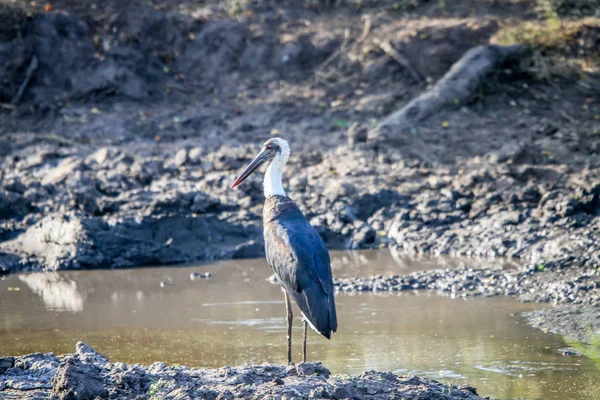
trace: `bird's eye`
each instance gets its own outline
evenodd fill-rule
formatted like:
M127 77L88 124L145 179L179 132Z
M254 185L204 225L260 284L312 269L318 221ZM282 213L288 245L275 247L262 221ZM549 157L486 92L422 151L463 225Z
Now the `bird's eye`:
M270 144L266 146L267 149L272 150L273 149L273 145Z

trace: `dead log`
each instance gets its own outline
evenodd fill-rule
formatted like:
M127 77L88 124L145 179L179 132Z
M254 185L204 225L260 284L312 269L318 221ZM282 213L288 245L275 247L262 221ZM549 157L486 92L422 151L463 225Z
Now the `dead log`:
M392 140L400 135L408 134L412 128L429 117L445 105L451 103L462 102L469 98L473 92L488 75L500 66L515 59L524 52L526 48L520 45L505 46L491 45L481 45L473 48L466 52L436 84L429 90L415 98L402 108L387 117L376 126L369 134L369 140L380 141Z

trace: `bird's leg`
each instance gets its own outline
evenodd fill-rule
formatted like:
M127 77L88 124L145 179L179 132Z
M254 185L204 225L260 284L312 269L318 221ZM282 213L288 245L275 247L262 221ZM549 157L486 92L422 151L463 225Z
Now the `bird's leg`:
M303 350L303 362L306 362L306 357L307 339L307 328L308 324L305 318L304 323L304 331Z
M285 298L287 315L287 351L288 365L292 363L292 355L291 357L292 349L292 326L293 316L289 296L284 289L284 294Z

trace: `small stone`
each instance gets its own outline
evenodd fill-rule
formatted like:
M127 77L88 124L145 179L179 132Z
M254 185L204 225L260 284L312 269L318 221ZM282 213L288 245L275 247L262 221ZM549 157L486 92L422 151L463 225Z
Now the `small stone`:
M445 188L441 190L441 194L453 201L457 200L459 197L460 196L458 192L457 191Z
M582 354L576 350L572 348L564 348L557 350L560 352L562 356L581 356Z
M175 155L173 159L171 164L175 167L178 168L182 166L187 162L188 158L188 151L185 149L180 149Z
M89 363L93 363L104 364L108 363L108 358L94 349L90 346L80 341L76 345L76 354L79 355L80 359L85 362Z
M96 162L97 164L102 165L109 157L109 149L106 147L100 149L94 153L90 156L90 159Z
M46 174L42 180L42 184L46 185L49 184L53 184L55 185L64 181L68 177L76 170L82 166L82 161L77 157L69 157L62 160L56 167Z
M503 226L510 225L516 225L520 223L522 219L522 217L521 213L517 211L515 211L511 212L505 213L502 219L502 224Z
M201 164L202 154L202 148L196 147L191 149L188 153L188 161L192 164Z
M272 381L275 385L280 386L284 384L284 380L279 377L275 377Z

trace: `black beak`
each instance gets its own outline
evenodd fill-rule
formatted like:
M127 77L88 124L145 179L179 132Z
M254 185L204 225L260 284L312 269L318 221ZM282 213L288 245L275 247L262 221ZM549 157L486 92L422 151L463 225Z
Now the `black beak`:
M234 188L241 183L266 161L268 160L268 154L266 150L262 150L254 159L243 171L232 184L230 188Z

